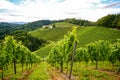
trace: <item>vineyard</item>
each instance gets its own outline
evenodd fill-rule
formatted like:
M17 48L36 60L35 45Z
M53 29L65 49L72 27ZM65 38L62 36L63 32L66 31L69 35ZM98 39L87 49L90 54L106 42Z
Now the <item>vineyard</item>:
M119 73L120 75L120 39L118 39L114 41L99 40L99 41L92 42L88 44L83 47L77 48L75 53L75 50L72 49L76 47L76 45L74 45L77 41L76 32L75 28L72 32L68 32L68 34L64 36L65 37L61 40L55 43L54 47L51 50L47 59L48 63L49 63L57 68L59 68L62 74L63 70L65 70L68 74L70 69L70 73L71 72L73 64L73 60L74 61L76 66L73 67L73 72L77 77L78 75L80 80L83 79L94 79L91 77L94 77L96 79L107 79L108 77L109 75L103 72L108 72L109 74L117 76L116 78L114 77L112 77L112 80L119 80L120 78ZM71 74L69 74L68 77L71 78ZM84 77L82 78L79 74L83 75ZM103 73L98 73L101 71ZM83 69L84 67L85 69L85 70ZM99 72L96 71L98 70ZM86 73L85 75L83 74ZM74 52L75 54L73 54ZM104 76L105 74L106 76ZM105 77L107 76L107 78ZM82 71L84 72L81 72Z
M76 33L77 27L73 27L71 32L70 30L65 36L64 34L64 38L58 41L54 42L53 42L44 49L44 47L42 48L43 50L43 52L40 51L34 52L32 52L20 42L16 41L12 36L5 37L5 39L0 46L0 71L1 75L0 73L1 80L59 80L57 79L65 80L67 79L76 80L119 80L120 78L120 39L110 40L100 40L89 43L84 46L80 46L78 45L79 41ZM49 51L49 55L46 57L44 56L48 54L43 54L40 58L39 54L35 54L38 53L43 53L47 48Z
M23 45L22 44L21 42L17 42L14 38L15 37L9 36L7 37L5 37L5 41L3 41L3 42L0 46L0 51L1 49L0 54L0 67L1 75L0 75L2 79L3 80L4 80L4 76L11 75L11 76L16 75L13 77L16 77L18 75L17 72L20 72L20 68L21 66L21 71L22 73L25 69L25 65L26 66L26 70L30 69L31 67L32 69L33 64L35 64L39 63L41 59L35 54L31 53L31 52L28 48Z
M120 0L0 0L0 80L120 80Z

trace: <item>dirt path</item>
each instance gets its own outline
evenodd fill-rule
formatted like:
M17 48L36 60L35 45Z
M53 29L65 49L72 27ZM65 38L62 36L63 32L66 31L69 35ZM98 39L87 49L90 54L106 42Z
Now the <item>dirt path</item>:
M13 77L13 74L9 74L11 75L4 77L4 80L10 80L11 77Z
M54 67L51 71L50 69L50 75L52 79L53 80L65 80L65 78L60 76L59 70L58 72Z
M51 75L51 80L70 80L68 77L68 75L64 73L59 73L61 72L57 69L53 67L49 69L50 77ZM71 80L76 80L76 77L72 76Z
M33 72L33 69L29 70L28 70L24 72L23 71L23 76L17 80L28 80L28 76Z

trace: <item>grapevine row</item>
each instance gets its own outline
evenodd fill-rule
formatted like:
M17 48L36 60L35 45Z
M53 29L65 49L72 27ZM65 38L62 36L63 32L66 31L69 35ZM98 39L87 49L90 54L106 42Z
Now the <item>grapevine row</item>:
M0 69L2 72L2 80L3 80L3 74L4 68L8 69L8 66L11 64L13 64L14 68L13 66L14 70L14 74L16 74L17 71L16 70L17 66L16 68L16 64L21 64L22 70L23 73L23 67L26 63L26 66L31 65L31 67L33 63L36 63L40 61L40 57L39 57L31 52L28 48L23 45L22 46L22 42L18 42L14 39L15 38L11 36L7 36L6 38L5 36L5 41L3 41L3 42L0 46Z

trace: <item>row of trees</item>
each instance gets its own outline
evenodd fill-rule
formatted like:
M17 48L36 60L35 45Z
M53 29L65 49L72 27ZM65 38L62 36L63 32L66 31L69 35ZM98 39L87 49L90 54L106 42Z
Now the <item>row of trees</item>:
M120 29L120 14L110 14L108 15L104 17L103 17L96 22L97 25L102 26L108 27L111 28L116 28Z
M96 70L98 67L98 61L109 61L113 66L114 67L115 62L118 61L120 62L120 39L118 39L114 42L113 42L101 40L90 43L84 47L79 48L78 47L77 52L75 56L76 61L81 62L81 61L85 61L86 63L87 65L89 61L95 62L96 64Z
M9 36L7 37L5 37L5 41L3 41L3 42L0 46L0 70L2 70L2 80L3 80L3 71L6 69L4 68L8 69L8 66L11 64L13 64L14 68L13 66L14 70L14 74L16 74L16 66L18 63L21 64L22 70L23 72L23 67L26 63L26 67L29 65L33 66L31 65L34 63L36 63L40 61L40 57L39 57L36 55L32 53L31 52L28 48L23 45L22 44L21 42L17 42L14 38L15 37Z
M76 27L74 27L74 28L71 32L67 32L69 33L65 35L63 39L55 43L53 48L51 50L47 59L47 61L53 65L59 64L60 68L60 71L63 72L63 65L66 63L68 67L68 64L71 59L71 54L73 49L74 43L76 40Z
M75 60L76 62L80 62L84 61L86 64L86 65L90 62L96 63L95 64L95 68L98 69L98 65L99 61L109 61L112 65L113 68L115 66L113 65L117 62L119 62L120 64L120 39L118 39L114 41L109 41L101 40L90 43L83 47L77 48L75 56ZM69 61L70 62L72 59L73 55L71 54L73 49L74 44L76 41L76 29L74 29L74 31L73 29L71 33L70 31L67 35L65 35L63 39L55 43L53 48L51 50L47 59L47 61L53 65L53 66L57 66L55 65L59 64L60 70L62 73L63 71L63 65L66 64L68 68ZM120 71L119 69L118 72Z
M76 24L82 26L91 26L95 25L95 23L87 20L78 19L74 18L68 18L63 21L71 23L74 24Z

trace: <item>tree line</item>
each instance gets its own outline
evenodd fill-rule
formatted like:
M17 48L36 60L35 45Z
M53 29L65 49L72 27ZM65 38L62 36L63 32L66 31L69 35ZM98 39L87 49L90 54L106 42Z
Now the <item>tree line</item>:
M72 18L68 18L63 21L67 22L78 25L83 26L94 26L95 24L96 23L91 21L80 19Z
M103 17L99 19L96 23L98 26L102 26L110 28L116 28L120 29L120 14L110 14L108 15Z
M9 34L9 35L14 36L14 38L18 41L22 41L22 42L26 47L32 51L35 51L42 47L45 47L43 46L50 43L48 41L43 39L39 39L35 37L31 36L32 35L27 32L29 31L18 30L16 31L14 31Z

